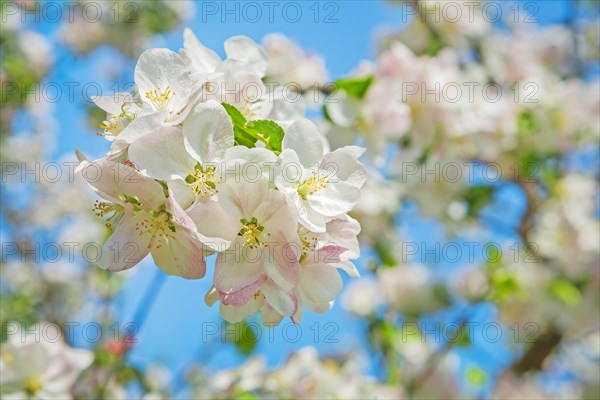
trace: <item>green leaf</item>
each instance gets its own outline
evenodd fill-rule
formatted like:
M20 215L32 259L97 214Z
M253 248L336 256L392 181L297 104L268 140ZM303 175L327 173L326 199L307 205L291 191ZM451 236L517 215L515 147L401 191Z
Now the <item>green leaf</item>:
M334 83L334 87L339 90L343 90L349 95L358 99L362 99L370 86L374 80L374 76L368 76L364 77L352 78L347 78L338 80Z
M232 333L231 335L227 335L227 340L234 343L239 352L243 355L247 355L251 353L255 348L257 344L258 340L254 329L250 328L246 321L242 321L234 324L228 324L227 331Z
M469 346L472 342L472 340L469 333L469 329L464 325L461 325L460 329L457 331L455 335L451 338L450 342L454 344L454 346L459 347L464 347Z
M234 145L240 145L245 146L249 148L253 148L258 140L258 138L252 136L249 132L242 128L235 126L234 129Z
M245 129L247 121L243 114L234 106L230 104L224 102L221 103L230 117L232 121L234 128L234 139L235 145L242 145L251 148L255 147L255 144L258 139Z
M230 104L224 102L220 104L222 104L228 114L231 118L234 126L239 126L243 127L246 123L246 119L242 113L234 106Z
M255 131L261 141L264 142L267 148L277 153L280 153L282 149L282 142L284 135L284 129L272 120L257 120L255 121L251 121L246 124L247 128Z
M221 103L230 117L234 126L234 137L235 145L242 145L251 148L255 147L257 140L263 142L266 148L272 151L276 154L280 153L282 149L282 141L284 136L284 132L283 128L273 121L269 120L263 120L247 121L243 114L234 106L227 103Z
M468 216L473 217L477 217L479 212L486 206L491 202L494 191L494 187L490 186L470 186L464 193L464 199L468 205Z
M469 367L466 371L466 377L468 382L473 385L477 387L481 387L487 382L488 378L487 373L480 368L476 367Z
M498 270L491 277L490 283L493 290L493 300L501 302L507 299L510 299L517 295L521 289L521 287L516 277L512 274L506 271Z
M578 288L566 279L556 279L550 286L550 290L552 294L564 303L570 306L575 306L581 302L581 294Z

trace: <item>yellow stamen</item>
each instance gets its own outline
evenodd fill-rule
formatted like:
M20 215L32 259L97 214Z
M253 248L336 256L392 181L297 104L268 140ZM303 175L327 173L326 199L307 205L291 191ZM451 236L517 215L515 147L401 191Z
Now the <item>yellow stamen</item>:
M222 182L219 180L223 178L219 176L216 180L216 172L214 167L209 167L205 170L198 164L195 169L194 172L186 177L186 181L188 185L192 190L195 196L201 195L202 197L216 195L219 191L216 187Z
M25 381L24 385L24 389L26 393L30 396L34 395L42 389L42 384L39 379L35 378L30 378Z
M96 216L98 216L102 218L106 218L106 228L112 229L120 220L124 214L125 209L122 205L114 203L105 202L101 202L96 199L93 210Z
M303 200L306 200L308 196L314 194L320 190L326 188L330 180L330 176L326 175L319 178L317 172L313 171L311 177L305 181L298 184L298 192L300 196Z
M170 112L169 108L171 99L176 93L172 91L168 86L162 93L160 87L153 91L149 91L145 93L146 98L151 102L156 111L168 109Z
M140 222L136 223L136 230L139 236L142 236L149 233L151 236L148 246L148 250L154 247L158 249L161 247L164 240L169 239L175 240L173 233L172 225L171 221L172 217L167 211L161 210L154 216L150 213L150 217L144 219Z
M243 245L248 245L252 249L256 246L260 248L265 246L264 242L261 238L264 228L257 220L254 216L249 222L246 218L239 220L242 224L242 228L239 232L238 235L243 237L244 241ZM266 236L271 236L268 232Z

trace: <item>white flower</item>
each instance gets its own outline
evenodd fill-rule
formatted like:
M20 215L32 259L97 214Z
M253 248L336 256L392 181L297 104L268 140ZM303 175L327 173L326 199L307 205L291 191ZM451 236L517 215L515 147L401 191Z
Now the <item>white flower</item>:
M212 100L205 103L198 104L185 122L183 130L172 127L166 127L156 130L131 144L128 151L129 157L132 162L142 173L153 178L166 181L183 209L189 207L197 197L207 200L218 191L217 187L220 183L220 163L223 159L226 150L232 147L234 142L233 126L230 118L223 107Z
M25 334L20 326L17 332L10 333L8 342L4 345L0 354L0 392L3 398L24 399L32 398L55 399L70 398L70 390L80 373L93 362L93 353L88 350L71 348L65 343L57 326L41 322L28 329L29 333Z
M206 270L205 255L209 252L203 243L209 243L209 239L204 237L197 232L193 223L174 198L171 192L167 198L163 193L163 187L157 182L141 174L130 166L105 159L101 159L93 162L83 161L80 166L81 174L97 193L107 201L97 202L95 208L97 215L107 218L107 225L115 230L103 245L98 265L111 271L120 271L131 268L140 262L150 252L157 265L167 273L191 279L203 278Z
M329 153L325 153L322 136L318 132L316 126L308 120L298 120L287 129L283 142L283 151L279 157L281 173L275 178L276 186L284 195L297 214L300 222L307 228L315 232L325 232L326 219L344 214L351 210L360 198L360 190L366 179L366 168L357 160L364 150L355 146L349 146L341 148Z
M180 54L186 62L193 74L197 79L213 76L222 62L221 58L212 50L204 47L192 31L188 27L184 31L184 48L180 50ZM267 56L263 48L255 43L252 39L244 36L235 36L226 40L224 44L227 60L236 60L245 64L253 70L258 76L260 80L264 77L267 67Z
M217 202L198 203L188 210L191 219L195 222L199 232L204 235L219 237L228 241L230 245L218 254L215 267L214 286L219 292L224 305L242 306L263 294L268 302L283 315L289 315L296 309L292 298L287 294L299 280L298 260L300 247L297 232L297 220L287 205L283 196L280 192L269 187L267 179L261 176L257 182L250 182L246 179L228 179L221 185ZM271 287L272 281L278 287Z
M119 153L127 148L130 143L164 125L179 125L185 118L200 94L201 86L193 82L188 74L185 63L178 54L166 49L151 49L141 54L135 69L136 93L118 93L113 96L93 97L94 102L111 116L101 125L107 137L115 141L111 147L111 154Z

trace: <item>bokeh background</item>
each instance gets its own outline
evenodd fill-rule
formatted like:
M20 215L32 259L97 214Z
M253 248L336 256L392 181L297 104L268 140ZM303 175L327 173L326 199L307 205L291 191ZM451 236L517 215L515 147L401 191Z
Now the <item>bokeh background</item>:
M6 355L14 350L15 323L24 328L39 322L78 323L65 337L65 346L89 350L94 360L74 376L66 393L82 398L598 398L600 340L598 320L599 237L598 176L599 87L598 82L598 3L580 0L488 2L503 13L502 18L482 18L486 2L476 2L473 21L436 19L435 5L453 2L369 1L259 2L113 1L42 2L2 0L1 68L2 248L1 314L3 346L1 394L27 390L26 372L14 372ZM93 158L102 157L109 144L95 134L105 115L89 98L130 89L136 60L143 50L154 47L181 48L183 28L190 27L205 45L224 57L222 43L230 36L243 34L265 45L270 58L270 79L301 83L307 103L307 115L316 121L333 144L354 141L377 153L364 159L372 172L355 216L363 226L358 280L344 277L344 291L330 312L320 315L307 312L299 327L287 321L270 330L246 321L261 337L249 335L245 325L230 327L203 300L212 280L192 281L166 276L149 259L128 272L111 275L86 260L81 251L85 244L101 242L108 232L91 211L94 196L71 172L76 148ZM427 99L409 104L406 125L392 133L385 123L385 107L403 82L468 82L497 83L507 91L499 104L480 99L457 108L448 102ZM372 123L347 122L323 101L314 102L314 88L326 88L340 82L341 94L356 97L358 116ZM451 181L438 171L438 177L408 173L407 166L438 168L452 162L468 162L474 178ZM512 100L515 85L521 88L534 83L533 103ZM489 180L486 166L498 166L502 178ZM67 243L78 244L71 260ZM424 18L414 9L435 11ZM97 341L93 339L96 325L103 330ZM226 328L243 334L223 336ZM455 330L461 340L447 339ZM396 83L382 92L390 78Z

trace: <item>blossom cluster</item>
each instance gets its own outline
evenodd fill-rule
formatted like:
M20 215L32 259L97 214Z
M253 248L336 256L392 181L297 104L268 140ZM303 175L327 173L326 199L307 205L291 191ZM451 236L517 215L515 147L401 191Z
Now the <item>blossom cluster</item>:
M357 236L360 230L358 222L347 215L359 200L361 188L366 180L366 170L358 160L364 150L356 146L347 146L331 151L325 138L310 120L294 117L297 113L275 99L263 83L267 66L266 52L249 38L240 36L229 38L224 45L228 57L224 60L203 45L189 29L184 32L184 47L179 54L167 49L151 49L141 54L135 69L136 91L93 99L108 115L99 133L112 143L107 156L93 161L78 153L81 162L77 170L103 200L95 202L95 211L113 232L103 246L98 266L111 271L122 271L133 267L150 253L158 267L167 273L190 279L203 278L206 272L206 257L216 253L213 288L205 296L208 305L221 301L220 311L225 320L236 322L259 311L265 324L275 324L288 315L297 323L301 320L303 307L320 314L328 310L343 285L337 269L342 269L352 276L359 276L350 260L359 256Z

